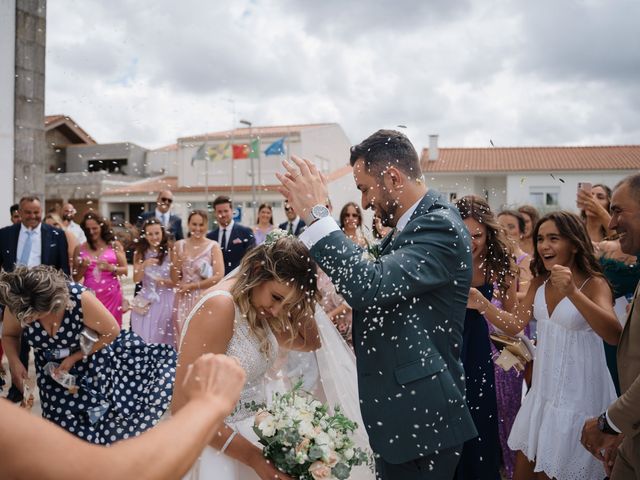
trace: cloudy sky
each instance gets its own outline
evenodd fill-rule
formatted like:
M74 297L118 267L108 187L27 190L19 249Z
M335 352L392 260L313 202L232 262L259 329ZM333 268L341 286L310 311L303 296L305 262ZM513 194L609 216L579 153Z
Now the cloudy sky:
M429 133L439 133L441 146L488 146L490 138L496 146L620 144L640 143L640 3L635 0L233 0L144 0L56 0L47 3L47 35L46 114L69 114L99 142L132 141L150 149L175 142L177 137L233 128L241 118L259 125L338 122L354 144L377 129L401 126L419 148L427 145Z

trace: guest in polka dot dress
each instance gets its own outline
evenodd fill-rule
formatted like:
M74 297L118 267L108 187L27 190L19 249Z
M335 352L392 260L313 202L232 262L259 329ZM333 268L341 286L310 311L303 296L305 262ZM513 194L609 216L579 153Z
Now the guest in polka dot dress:
M38 266L33 268L17 267L14 272L0 273L0 303L5 305L3 344L9 361L12 378L21 391L27 372L18 359L20 337L24 328L29 345L33 348L43 416L86 441L98 444L107 444L139 434L156 424L169 405L175 376L176 354L170 345L147 344L135 334L120 330L113 316L91 292L79 284L69 283L68 277L49 266ZM53 378L66 375L74 375L76 388L61 384Z

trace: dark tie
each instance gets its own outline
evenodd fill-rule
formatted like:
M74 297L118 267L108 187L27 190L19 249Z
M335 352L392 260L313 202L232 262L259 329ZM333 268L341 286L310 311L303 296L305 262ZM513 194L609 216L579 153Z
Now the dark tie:
M226 227L223 231L221 241L221 246L223 250L226 249Z
M291 235L293 235L293 223L291 222L289 222L288 234Z

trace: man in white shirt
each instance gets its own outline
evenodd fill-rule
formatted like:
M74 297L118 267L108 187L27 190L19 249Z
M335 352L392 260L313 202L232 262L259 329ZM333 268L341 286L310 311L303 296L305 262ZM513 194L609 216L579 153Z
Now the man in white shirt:
M215 215L218 223L218 227L207 234L207 238L211 239L219 243L223 253L225 268L225 275L237 268L246 252L255 246L255 237L252 229L238 223L233 220L233 206L230 198L222 195L216 198L213 203Z
M141 229L145 221L150 218L156 218L161 222L165 229L176 241L183 239L182 221L180 217L171 213L171 209L174 199L172 192L168 190L158 192L158 196L156 202L156 208L152 211L145 212L140 215L137 227Z
M62 213L62 222L64 229L69 231L74 234L79 244L86 243L86 237L80 225L74 222L74 218L77 213L77 211L74 206L70 203L66 203L63 208Z
M284 208L287 219L287 221L280 224L279 228L287 232L291 235L299 236L305 228L306 224L300 217L292 206L287 202L285 202Z

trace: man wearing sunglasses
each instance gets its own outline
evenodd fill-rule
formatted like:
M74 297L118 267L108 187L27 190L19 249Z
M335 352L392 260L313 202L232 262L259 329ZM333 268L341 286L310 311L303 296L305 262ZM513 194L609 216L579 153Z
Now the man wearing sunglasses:
M157 218L162 224L167 232L172 236L175 241L183 239L182 221L179 216L171 214L170 210L173 202L173 194L169 190L159 192L156 202L156 207L154 211L144 212L139 217L138 228L141 228L145 221L151 218Z
M279 228L286 231L291 235L299 236L302 232L306 225L304 221L299 216L293 207L289 203L285 202L284 208L287 219L287 221L280 224Z

